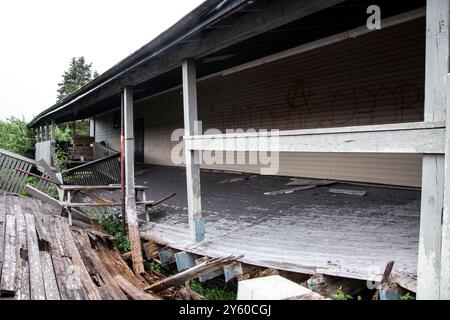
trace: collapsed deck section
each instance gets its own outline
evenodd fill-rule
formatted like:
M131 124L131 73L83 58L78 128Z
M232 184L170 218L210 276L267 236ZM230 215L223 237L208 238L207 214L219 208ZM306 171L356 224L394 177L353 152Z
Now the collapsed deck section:
M152 212L150 222L142 222L141 229L142 237L179 249L207 256L245 255L241 261L250 264L309 274L318 273L367 280L379 280L387 263L393 260L395 264L393 274L397 283L410 290L415 291L416 283L419 230L420 191L396 189L387 187L359 186L339 183L302 190L286 194L264 195L268 192L293 188L285 185L290 181L288 177L258 176L246 179L245 175L237 175L232 173L203 171L201 176L203 213L206 226L205 240L199 243L192 243L188 229L188 218L185 186L186 182L183 168L161 166L143 166L137 169L136 183L150 186L150 198L155 199L176 191L178 195ZM365 196L330 193L329 188L337 188L367 191Z
M116 300L139 299L152 300L161 298L153 294L145 292L143 288L149 284L139 276L134 274L111 243L110 237L96 230L69 226L66 218L60 216L61 211L31 198L21 197L16 195L0 193L0 300L6 299L25 300Z

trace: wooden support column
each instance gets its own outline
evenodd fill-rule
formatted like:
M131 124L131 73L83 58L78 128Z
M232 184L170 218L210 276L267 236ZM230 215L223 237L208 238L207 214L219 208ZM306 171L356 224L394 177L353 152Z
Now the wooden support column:
M136 202L135 197L134 168L134 132L133 97L133 90L130 86L123 89L124 128L125 144L125 191L126 193L125 198L126 214L127 218L129 235L131 246L133 268L136 273L140 274L144 272L141 242L138 228Z
M49 123L46 123L45 126L45 141L51 140L50 139L50 127Z
M191 236L194 241L203 241L205 230L201 212L201 198L200 175L199 150L189 150L185 149L186 174L187 186L187 197L188 205L189 225ZM188 137L197 134L202 134L195 131L196 122L198 118L197 111L197 91L196 62L192 59L187 59L182 62L183 95L184 117L185 136Z
M51 141L56 141L56 125L54 120L51 121L50 137Z
M45 141L45 133L44 126L40 126L40 140L41 142Z
M417 299L438 299L442 297L441 288L441 271L443 267L448 269L449 265L441 265L442 226L444 199L444 187L445 155L424 154L423 159L422 187L420 229L418 264ZM446 117L447 95L446 77L449 70L448 58L449 52L449 35L448 30L450 13L448 0L428 0L426 11L426 56L424 122L444 121Z

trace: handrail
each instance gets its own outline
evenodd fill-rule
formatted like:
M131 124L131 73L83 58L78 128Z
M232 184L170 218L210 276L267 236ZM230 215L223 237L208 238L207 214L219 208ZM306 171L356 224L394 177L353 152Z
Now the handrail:
M67 169L62 172L64 174L79 170L85 167L89 167L98 163L99 163L112 159L119 157L120 157L120 153L119 153L112 155L89 162L73 168Z
M0 154L4 154L5 155L16 159L19 160L35 165L38 163L34 160L20 155L6 150L1 148L0 149Z
M118 153L120 152L109 147L104 145L97 142L95 142L92 144L103 149L106 151L114 153Z

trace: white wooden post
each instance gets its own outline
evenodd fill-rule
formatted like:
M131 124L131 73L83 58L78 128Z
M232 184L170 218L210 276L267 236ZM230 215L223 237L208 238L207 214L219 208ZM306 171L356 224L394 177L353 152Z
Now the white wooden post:
M140 237L138 228L136 204L135 194L134 171L134 132L133 97L133 89L130 87L126 87L123 91L124 121L125 151L125 200L126 212L132 255L133 267L135 272L139 274L144 272L142 252Z
M50 137L51 141L56 141L56 125L54 120L51 121Z
M442 227L444 196L444 181L445 155L424 154L423 159L422 188L419 247L418 264L417 299L439 299L441 295L441 273L442 267L450 267L441 265ZM446 117L447 93L446 77L449 70L448 58L449 52L449 41L448 24L450 13L448 0L427 0L426 19L426 54L424 122L444 121Z
M41 142L45 141L45 133L44 126L40 126L40 138Z
M90 137L95 137L95 117L91 117L89 120L90 122Z
M50 139L50 128L49 123L46 123L45 126L45 141L51 140Z
M201 198L200 175L199 152L185 149L186 174L187 186L187 196L190 234L194 241L203 241L205 230L201 212ZM195 129L196 121L198 120L197 107L197 91L196 62L192 59L185 59L182 63L183 94L184 116L185 137L202 133L197 133Z

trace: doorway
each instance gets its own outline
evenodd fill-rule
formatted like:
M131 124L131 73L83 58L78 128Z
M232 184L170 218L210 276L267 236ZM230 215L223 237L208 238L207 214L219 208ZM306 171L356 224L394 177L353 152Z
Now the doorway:
M144 123L144 118L139 118L135 120L135 127L134 131L135 135L135 161L139 163L144 163L144 132L145 128Z

